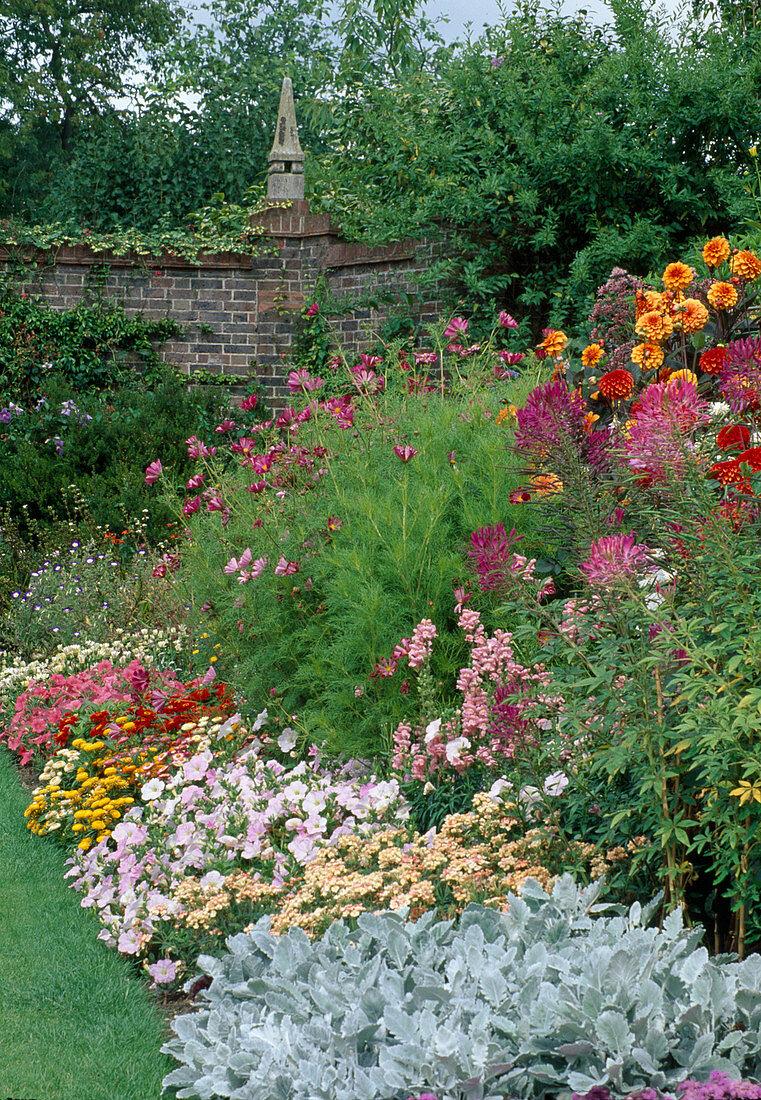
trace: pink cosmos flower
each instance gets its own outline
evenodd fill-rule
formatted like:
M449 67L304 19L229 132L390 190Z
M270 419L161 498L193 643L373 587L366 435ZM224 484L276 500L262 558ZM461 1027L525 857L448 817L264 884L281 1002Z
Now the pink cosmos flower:
M316 316L319 312L319 306L317 302L315 302L306 310L305 315L308 318L312 318Z
M393 447L394 454L404 463L409 462L415 455L419 453L417 450L408 445L404 446L397 445Z
M186 484L186 489L189 491L193 491L201 487L206 475L203 473L198 473L191 477Z
M240 407L242 411L250 411L254 409L258 402L258 397L255 393L247 396L241 400Z
M451 340L459 337L467 332L469 322L462 317L456 316L448 324L444 332L444 337Z
M163 471L161 462L160 460L156 460L149 464L145 471L145 482L148 484L153 484L158 481Z
M643 544L636 544L634 531L627 534L620 533L609 536L604 536L592 542L588 560L579 567L591 585L608 588L614 585L621 580L634 575L647 564L650 548Z
M201 501L200 496L197 496L189 500L185 503L182 510L184 515L190 515L198 511L201 506Z
M231 431L235 429L237 425L232 419L224 419L215 429L215 433L223 434Z
M503 310L499 314L499 322L500 326L506 329L518 329L518 324L510 314Z
M297 562L289 561L283 556L281 555L274 569L275 575L284 576L293 575L299 571L299 565Z
M524 353L501 350L496 353L504 363L509 366L514 366L521 362L525 357Z

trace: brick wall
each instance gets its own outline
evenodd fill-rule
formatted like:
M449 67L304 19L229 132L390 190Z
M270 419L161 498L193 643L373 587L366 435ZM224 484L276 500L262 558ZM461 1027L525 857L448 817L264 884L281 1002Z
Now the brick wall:
M289 354L297 336L297 321L303 305L309 302L317 279L322 277L329 291L339 301L341 312L331 317L341 347L356 352L369 345L388 311L388 305L360 306L358 298L414 295L413 314L420 321L434 321L439 315L439 303L434 294L422 295L417 280L443 248L441 242L397 242L377 249L345 241L327 217L310 214L307 202L295 203L288 209L269 209L261 220L267 235L265 255L254 257L229 253L201 256L199 264L168 256L145 265L134 258L92 252L84 246L58 248L55 254L29 255L26 259L34 262L20 282L20 288L55 309L72 308L98 291L130 313L141 313L148 319L172 318L184 326L184 337L166 343L162 356L186 374L199 367L225 375L245 375L260 381L271 399L283 396ZM11 270L11 258L0 250L0 272Z

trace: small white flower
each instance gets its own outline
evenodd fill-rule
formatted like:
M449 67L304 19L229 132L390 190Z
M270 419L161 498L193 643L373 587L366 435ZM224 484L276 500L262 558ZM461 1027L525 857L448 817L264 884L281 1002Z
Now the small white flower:
M450 763L456 763L460 758L462 751L470 747L470 740L466 737L462 736L452 740L447 744L445 752L447 761Z
M202 889L207 889L211 887L222 887L225 883L225 878L218 870L212 870L203 875L199 880L199 884Z
M551 797L555 797L560 796L570 782L567 776L561 771L553 773L546 777L544 784L544 790L547 795Z
M298 735L297 731L287 726L281 733L277 740L278 746L282 752L286 753L295 748L298 740Z
M141 798L145 801L151 801L157 799L163 792L165 788L165 783L157 778L153 778L144 784L141 789Z
M499 802L504 791L513 789L513 784L503 776L493 783L488 793L489 798L493 801Z
M442 722L441 718L438 718L430 723L426 728L424 740L427 746L440 732Z

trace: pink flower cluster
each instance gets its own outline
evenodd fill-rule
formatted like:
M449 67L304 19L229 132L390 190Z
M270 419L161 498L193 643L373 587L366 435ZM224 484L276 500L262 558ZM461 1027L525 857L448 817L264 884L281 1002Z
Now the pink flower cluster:
M20 764L26 764L33 760L35 753L53 754L58 747L55 742L59 724L66 713L78 711L83 704L103 705L112 700L130 700L134 698L137 684L144 684L147 691L152 676L165 690L178 683L172 673L149 673L136 659L120 669L107 660L103 661L81 672L68 675L53 673L44 681L31 681L26 690L18 695L13 714L3 737L11 751L18 753Z
M161 951L165 968L171 961L160 941L163 927L184 911L175 894L185 878L200 876L201 889L218 887L233 870L256 868L256 876L280 886L323 847L345 834L368 835L390 818L403 821L409 814L396 780L379 780L360 762L352 760L339 769L322 766L319 754L289 770L276 761L260 759L255 748L220 766L206 749L189 758L168 780L161 792L144 806L133 806L115 827L110 838L69 860L71 885L83 895L81 906L95 908L104 927L98 937L124 954L142 956ZM268 719L265 710L255 721L254 730Z
M492 637L487 636L477 611L464 606L460 612L459 623L471 648L470 665L460 670L456 686L462 694L462 704L455 717L445 721L440 719L414 729L409 723L401 723L394 733L393 767L421 782L449 768L460 774L477 762L495 769L501 760L512 757L518 744L539 739L541 729L549 724L549 716L558 709L559 700L542 693L541 689L549 683L549 675L542 664L527 669L515 660L509 633L497 629Z

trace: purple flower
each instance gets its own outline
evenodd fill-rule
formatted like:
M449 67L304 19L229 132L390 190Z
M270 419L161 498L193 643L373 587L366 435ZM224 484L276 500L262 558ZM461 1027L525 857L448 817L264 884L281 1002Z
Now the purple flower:
M0 412L0 423L4 423L6 424L10 423L12 418L12 414L11 410L7 408L3 408Z

